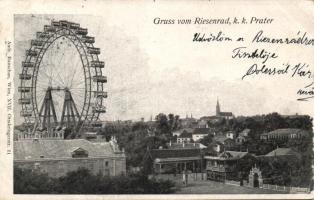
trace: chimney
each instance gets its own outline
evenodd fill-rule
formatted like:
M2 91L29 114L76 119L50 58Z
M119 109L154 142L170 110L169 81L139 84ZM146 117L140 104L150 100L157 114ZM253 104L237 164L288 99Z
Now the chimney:
M172 144L171 141L170 139L169 146L171 147Z
M183 142L182 145L182 147L185 147L185 142Z

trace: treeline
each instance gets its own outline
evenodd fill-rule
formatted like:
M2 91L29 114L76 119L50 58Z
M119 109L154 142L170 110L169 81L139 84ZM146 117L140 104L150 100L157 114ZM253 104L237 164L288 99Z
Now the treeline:
M241 116L228 120L223 120L217 123L209 123L209 126L216 128L217 130L226 131L231 130L237 132L237 133L247 128L251 130L251 138L258 138L261 133L269 132L277 129L288 128L294 128L312 131L312 118L307 115L283 116L275 112L276 113L272 113L264 115L248 116L250 117Z
M14 193L17 194L166 194L173 193L175 189L174 187L174 183L168 180L163 180L149 179L145 176L140 174L132 174L127 176L123 175L112 177L100 175L93 175L86 169L82 168L67 174L59 178L50 178L47 174L43 174L26 169L14 168Z

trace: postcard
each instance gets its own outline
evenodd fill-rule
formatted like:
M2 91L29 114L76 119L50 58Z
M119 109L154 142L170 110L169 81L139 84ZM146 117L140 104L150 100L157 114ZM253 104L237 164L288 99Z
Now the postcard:
M1 133L1 164L0 199L200 199L313 199L313 174L314 60L314 2L309 0L297 1L248 1L242 0L204 1L102 1L98 0L70 1L1 1L0 34L2 39L1 52Z

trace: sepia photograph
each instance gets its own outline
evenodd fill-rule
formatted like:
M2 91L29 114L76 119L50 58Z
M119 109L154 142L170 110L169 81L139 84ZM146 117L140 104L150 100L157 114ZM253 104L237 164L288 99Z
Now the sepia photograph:
M2 172L7 191L1 191L5 199L26 199L40 195L53 199L77 197L82 198L169 198L174 199L257 198L294 198L309 199L313 197L313 167L314 67L313 51L314 41L313 22L314 1L301 1L294 5L276 1L262 1L256 4L243 1L239 4L229 1L185 1L185 3L160 1L144 2L102 2L96 1L84 1L67 7L65 3L58 1L59 5L64 5L63 11L58 11L47 2L41 6L37 4L28 10L24 9L25 2L11 3L17 6L10 16L11 23L4 24L13 35L5 38L3 55L6 71L2 89L7 92L3 97L4 112L2 117L5 127L2 142L1 163L5 163Z

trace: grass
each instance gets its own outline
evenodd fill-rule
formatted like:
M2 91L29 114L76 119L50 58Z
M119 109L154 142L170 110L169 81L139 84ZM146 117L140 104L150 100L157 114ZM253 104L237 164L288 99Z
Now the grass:
M178 190L175 192L178 194L284 194L284 192L269 190L258 188L252 188L240 186L229 185L222 183L211 181L194 181L189 183L186 187L181 184L176 183Z

